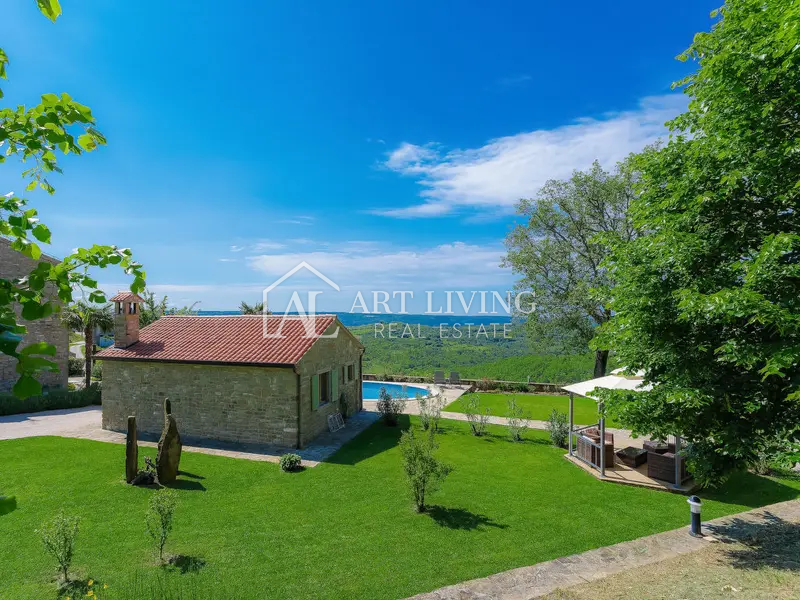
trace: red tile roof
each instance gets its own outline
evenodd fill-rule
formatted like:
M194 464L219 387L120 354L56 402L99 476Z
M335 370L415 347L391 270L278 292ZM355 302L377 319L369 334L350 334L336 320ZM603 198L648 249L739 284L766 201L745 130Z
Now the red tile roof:
M144 302L144 299L137 295L131 292L120 292L108 301L115 302L137 302L139 303Z
M127 348L110 347L97 354L98 359L188 362L291 366L296 364L318 338L307 334L305 319L293 316L276 315L267 317L267 332L278 333L282 321L281 338L264 338L263 315L242 315L238 316L164 316L141 330L139 341ZM313 332L321 334L336 321L336 315L315 315Z

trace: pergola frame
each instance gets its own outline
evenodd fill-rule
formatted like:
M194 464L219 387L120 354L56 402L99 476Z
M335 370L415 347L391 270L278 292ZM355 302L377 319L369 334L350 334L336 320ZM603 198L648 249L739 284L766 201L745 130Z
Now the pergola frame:
M598 403L598 409L600 416L598 423L576 429L574 422L574 400L575 392L569 390L569 419L568 452L569 457L580 460L594 468L598 468L601 478L605 478L606 474L605 453L605 439L606 425L602 402ZM573 441L573 436L582 436L582 431L596 426L599 430L599 444L596 444L591 440L583 435L585 442L599 449L599 464L596 465L575 453L575 445ZM683 460L680 454L682 443L681 436L675 435L675 469L673 487L677 489L681 488L683 482L681 477ZM591 398L591 396L581 396L584 397Z

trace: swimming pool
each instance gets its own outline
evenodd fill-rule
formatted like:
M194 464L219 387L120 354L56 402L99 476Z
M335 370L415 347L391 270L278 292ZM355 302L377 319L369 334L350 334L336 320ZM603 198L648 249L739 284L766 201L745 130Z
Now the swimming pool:
M428 387L418 385L394 383L370 381L362 381L363 400L378 400L380 389L385 388L390 395L401 394L404 387L410 401L414 399L417 393L426 397L429 393Z

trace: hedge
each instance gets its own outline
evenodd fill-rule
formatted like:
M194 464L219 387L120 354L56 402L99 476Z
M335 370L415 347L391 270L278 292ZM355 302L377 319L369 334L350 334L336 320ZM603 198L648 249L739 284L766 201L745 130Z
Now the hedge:
M32 397L22 400L10 394L0 394L0 416L59 409L75 408L101 404L101 393L99 384L93 384L89 389L67 390L60 389L52 390L45 394Z

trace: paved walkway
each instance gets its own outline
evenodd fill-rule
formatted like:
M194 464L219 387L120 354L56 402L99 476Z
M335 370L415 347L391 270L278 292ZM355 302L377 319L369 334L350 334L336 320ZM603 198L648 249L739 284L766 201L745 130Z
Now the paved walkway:
M102 408L93 406L83 408L47 411L0 417L0 440L5 440L41 436L58 436L121 444L125 444L126 434L101 429ZM292 452L299 454L305 467L313 467L324 461L341 447L379 419L378 413L362 411L348 419L345 428L335 433L326 432L317 437L312 444L301 450L272 446L227 443L204 439L201 446L195 440L183 445L183 451L258 461L277 462L282 454ZM139 445L145 447L157 447L156 441L139 439Z
M800 500L793 500L710 521L703 526L704 538L692 538L686 527L546 562L501 573L484 578L464 582L428 593L413 596L414 600L533 600L559 589L594 581L616 573L642 567L680 555L698 551L715 542L747 541L757 533L760 539L769 534L770 528L782 528L788 523L800 524Z

